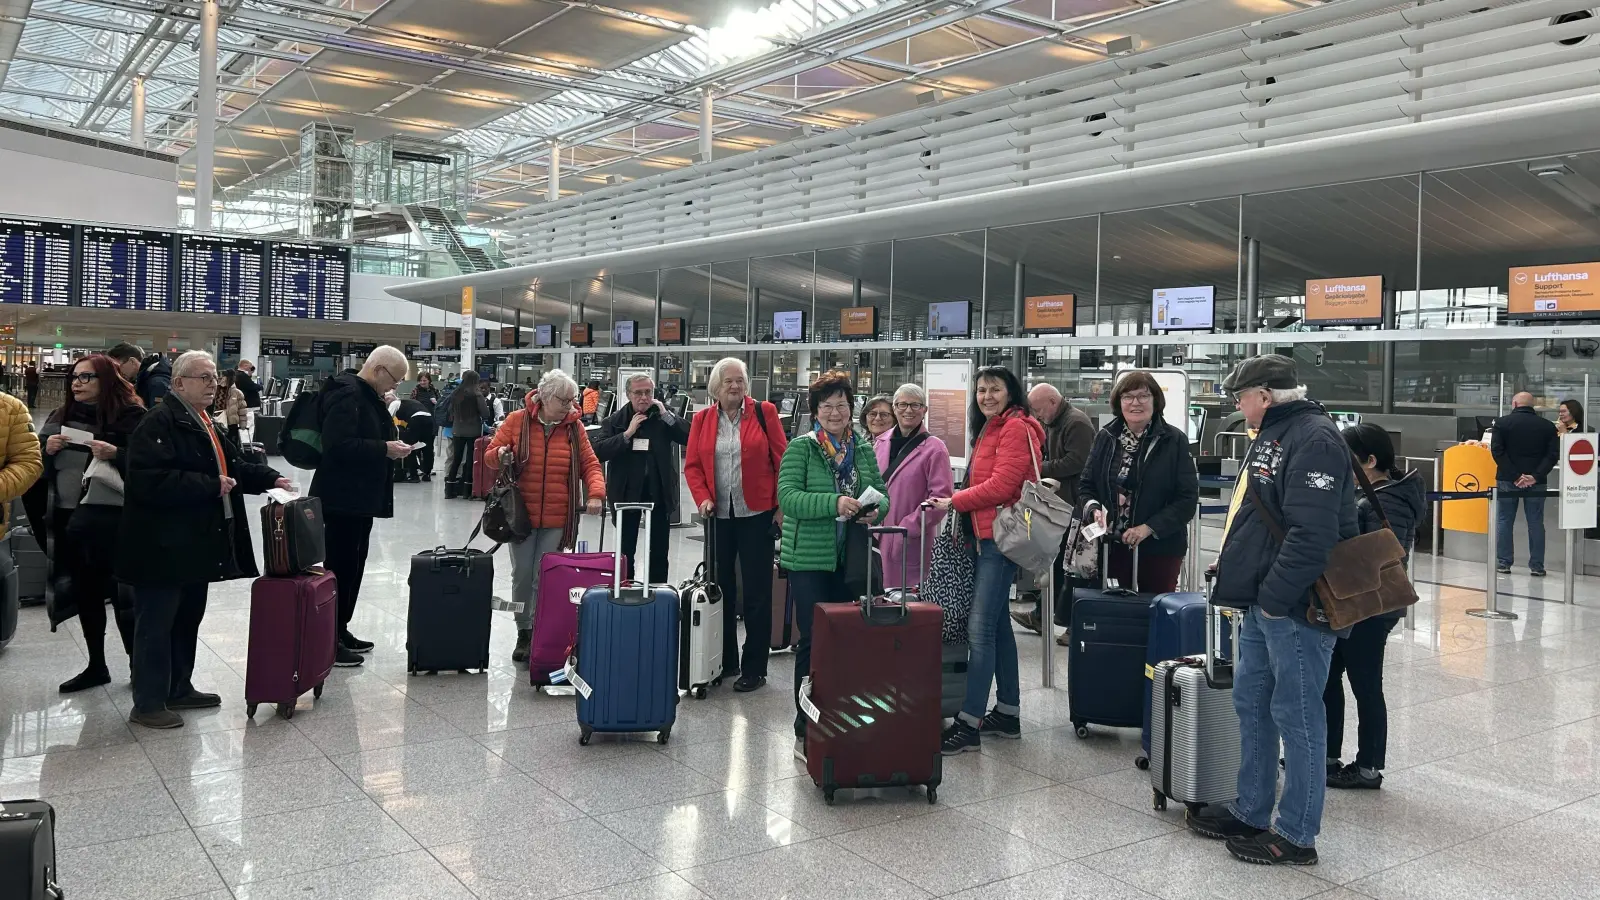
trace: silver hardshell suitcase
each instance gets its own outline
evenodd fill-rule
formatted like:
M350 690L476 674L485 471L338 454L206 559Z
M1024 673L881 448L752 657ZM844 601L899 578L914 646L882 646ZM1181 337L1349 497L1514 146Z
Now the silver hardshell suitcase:
M1235 630L1231 646L1237 646L1238 617L1212 606L1207 608L1207 654L1159 662L1152 671L1151 744L1149 765L1155 810L1164 810L1169 797L1195 810L1209 804L1230 801L1237 797L1237 778L1241 759L1238 717L1233 704L1231 663L1217 659L1218 631L1230 619Z

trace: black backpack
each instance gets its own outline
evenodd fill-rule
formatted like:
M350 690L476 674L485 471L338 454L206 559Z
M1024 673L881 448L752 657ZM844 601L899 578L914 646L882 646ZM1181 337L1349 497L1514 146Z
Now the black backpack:
M320 464L323 452L322 436L323 418L322 404L328 393L336 387L331 377L323 385L319 391L304 391L298 395L286 418L284 425L278 436L278 453L292 466L303 469L316 469Z

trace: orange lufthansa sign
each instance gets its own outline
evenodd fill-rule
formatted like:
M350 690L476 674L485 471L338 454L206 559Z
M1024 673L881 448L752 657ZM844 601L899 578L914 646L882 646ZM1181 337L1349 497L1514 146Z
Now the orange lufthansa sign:
M1347 324L1381 324L1383 320L1383 276L1366 276L1307 280L1306 285L1304 321L1308 324L1330 325Z
M1025 298L1023 327L1024 331L1067 331L1073 329L1075 314L1075 294L1070 294L1034 296Z
M840 336L845 337L875 337L877 332L876 323L876 308L869 306L842 309L840 316Z
M1512 318L1555 318L1591 316L1600 311L1600 262L1511 268L1509 279L1508 315Z
M658 339L661 343L677 343L682 341L684 319L680 318L664 318L660 321Z
M591 343L591 326L587 323L572 323L569 327L569 343L575 346L583 346Z

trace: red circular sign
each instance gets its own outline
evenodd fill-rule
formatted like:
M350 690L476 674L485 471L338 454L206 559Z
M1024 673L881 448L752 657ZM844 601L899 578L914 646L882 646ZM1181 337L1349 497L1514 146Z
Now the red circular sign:
M1595 464L1595 446L1589 439L1579 439L1572 444L1568 452L1568 466L1573 473L1579 476L1587 476Z

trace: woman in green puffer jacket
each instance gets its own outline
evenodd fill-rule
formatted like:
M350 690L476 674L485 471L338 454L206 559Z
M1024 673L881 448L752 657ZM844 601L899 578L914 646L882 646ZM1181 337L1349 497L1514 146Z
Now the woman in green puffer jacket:
M778 503L783 517L780 561L789 574L788 589L800 635L795 652L796 718L796 757L804 759L805 717L798 710L798 686L809 673L812 615L816 602L852 602L858 599L845 584L840 537L845 525L837 517L849 515L875 525L888 515L888 492L880 474L872 446L856 438L852 426L854 395L847 374L832 371L818 378L809 388L809 407L815 424L812 431L793 440L783 456L778 477ZM884 496L875 511L861 515L861 505L856 499L870 486Z

